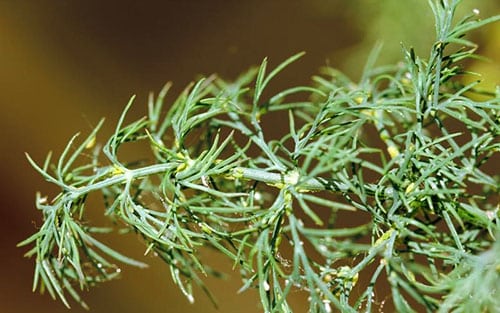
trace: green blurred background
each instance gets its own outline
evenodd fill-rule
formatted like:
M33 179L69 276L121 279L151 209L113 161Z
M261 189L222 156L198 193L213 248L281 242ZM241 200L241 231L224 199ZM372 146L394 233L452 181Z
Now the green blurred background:
M34 206L35 190L54 196L56 190L44 182L27 164L24 151L40 162L49 150L60 153L70 136L79 131L87 134L102 116L107 117L106 125L98 140L105 140L130 96L136 93L137 99L132 115L145 115L147 94L151 91L157 92L167 81L174 81L174 94L199 75L215 73L230 80L268 55L272 66L299 51L306 51L307 55L287 70L269 87L275 89L310 82L310 77L319 67L327 64L342 69L354 78L358 76L368 53L377 41L385 43L380 62L395 62L401 59L401 43L415 47L417 52L424 56L433 39L433 18L425 0L372 0L342 1L338 0L216 1L34 1L0 1L0 96L1 118L0 131L1 201L0 312L68 312L61 303L31 292L33 261L22 257L26 249L16 249L15 244L30 235L42 221ZM83 295L93 312L217 312L200 290L196 290L196 303L191 306L173 285L167 267L153 257L141 257L144 250L137 238L115 235L108 240L120 250L151 264L151 268L140 270L123 266L121 279L100 286ZM231 273L230 266L223 258L204 252L214 266L231 274L226 280L209 279L208 283L219 301L219 312L259 312L258 298L255 292L236 293L241 284L237 272ZM492 61L469 64L471 69L484 73L486 89L500 83L500 22L474 33L475 41L481 45L480 53ZM462 9L464 13L478 7L481 17L500 13L500 0L465 0ZM90 221L102 225L107 225L101 216L102 208L96 201L95 208L88 207ZM83 312L75 303L71 312ZM296 305L300 306L303 299L297 296Z

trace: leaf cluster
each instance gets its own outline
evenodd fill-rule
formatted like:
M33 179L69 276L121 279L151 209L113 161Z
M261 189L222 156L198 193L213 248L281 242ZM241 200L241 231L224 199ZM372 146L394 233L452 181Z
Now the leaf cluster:
M173 279L188 300L193 301L193 284L198 286L212 297L202 281L206 274L220 275L198 256L201 249L211 247L230 259L243 278L242 289L257 288L264 312L291 312L290 294L299 292L307 294L310 312L371 312L387 300L377 297L378 285L389 284L393 307L400 312L429 311L492 311L499 306L497 290L500 281L498 232L499 218L499 176L486 169L498 161L500 126L500 93L480 92L476 82L464 86L461 82L464 61L475 57L476 46L464 37L467 32L500 19L500 15L480 21L474 13L455 23L454 12L460 1L429 1L435 17L437 38L428 58L417 57L412 48L404 49L405 61L393 66L374 66L381 48L376 46L359 81L354 81L332 68L323 68L310 86L295 86L267 97L267 86L282 70L304 54L295 55L268 72L268 60L229 83L213 75L187 87L166 111L163 104L171 84L167 84L157 97L150 96L147 116L127 124L126 115L134 99L127 105L113 133L102 149L94 147L95 137L102 123L78 146L74 137L54 163L50 154L41 166L29 158L30 163L46 180L60 187L62 191L50 201L38 195L36 205L43 215L43 226L19 245L32 245L26 256L35 257L34 289L42 288L68 305L67 294L85 306L77 291L116 277L120 271L115 262L144 267L144 263L128 258L95 238L98 234L112 230L88 226L84 216L89 193L101 193L106 207L105 214L142 238L146 246L145 254L154 253L170 267ZM150 162L126 162L118 156L121 146L138 142L147 143L151 150ZM288 119L288 128L283 136L269 136L276 119ZM92 161L77 166L76 159L94 150Z

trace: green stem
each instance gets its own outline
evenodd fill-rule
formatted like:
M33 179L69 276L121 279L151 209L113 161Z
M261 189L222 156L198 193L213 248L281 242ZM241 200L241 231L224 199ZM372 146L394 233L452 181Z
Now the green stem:
M83 187L72 188L72 192L75 197L79 197L85 194L108 187L113 185L125 183L134 179L151 175L162 173L174 169L179 165L176 163L164 163L162 164L157 164L131 170L129 169L121 169L121 173L117 174L98 182L93 183Z
M327 179L319 177L311 178L306 178L302 181L295 171L287 174L267 172L266 170L237 167L232 170L230 174L225 177L233 178L233 179L237 178L262 182L271 186L282 187L289 185L295 185L298 190L304 192L331 191L345 193L351 191L349 185L332 179ZM364 186L368 195L374 196L378 186L374 184L367 184ZM387 187L384 191L384 196L390 196L394 191L391 187Z
M327 179L319 177L301 179L297 172L281 173L269 172L262 169L256 169L241 167L235 167L229 173L225 175L226 178L233 179L255 180L274 187L283 188L290 185L294 185L298 191L303 192L331 191L333 192L348 193L353 192L348 184L332 179ZM103 180L88 185L83 187L71 188L71 198L77 198L94 191L99 190L114 185L126 183L135 179L151 175L160 174L178 167L178 163L165 163L152 165L136 169L120 169L121 172ZM364 188L369 196L374 196L378 186L374 184L366 184ZM393 191L392 187L388 187L384 190L383 194L388 197L392 195Z

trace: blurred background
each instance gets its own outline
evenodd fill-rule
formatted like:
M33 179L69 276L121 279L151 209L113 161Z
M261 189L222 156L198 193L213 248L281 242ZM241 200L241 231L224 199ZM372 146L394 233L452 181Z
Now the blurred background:
M101 117L107 117L105 126L97 140L105 141L131 94L138 95L131 115L138 117L145 114L147 96L150 91L158 92L167 81L174 81L173 96L194 78L215 73L227 79L232 79L267 56L272 67L298 51L307 51L306 56L286 70L269 88L277 89L310 82L310 78L323 64L338 67L356 80L371 48L380 40L384 45L380 63L392 63L402 59L401 43L413 47L424 58L433 39L433 18L425 0L369 0L347 1L336 0L210 1L192 0L140 1L4 1L0 2L0 166L3 177L0 190L0 254L0 311L5 313L16 312L68 312L61 302L32 292L33 260L22 258L26 248L15 248L16 243L31 235L41 223L41 217L34 207L34 195L37 190L52 197L56 190L42 180L28 164L23 152L28 152L35 160L42 161L49 149L59 154L71 136L77 132L88 133ZM226 261L222 258L205 253L220 268L228 271L229 277L224 280L209 279L208 283L220 303L219 311L215 310L200 290L196 291L196 302L192 306L173 285L167 267L154 258L141 256L144 249L137 238L112 236L109 240L119 250L149 263L151 268L141 270L123 266L121 278L83 293L84 298L94 312L260 312L257 293L236 294L241 285L237 272L232 273ZM469 64L470 69L482 73L486 82L482 87L490 88L500 83L500 22L472 34L480 46L479 53L491 59ZM500 2L496 0L464 1L461 14L477 8L483 18L500 13ZM102 207L96 205L95 212L89 212L91 221L103 225ZM74 302L72 312L84 312Z

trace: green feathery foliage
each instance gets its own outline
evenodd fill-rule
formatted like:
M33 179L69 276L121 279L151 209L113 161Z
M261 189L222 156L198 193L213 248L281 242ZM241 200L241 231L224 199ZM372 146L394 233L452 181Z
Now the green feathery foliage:
M197 253L204 247L211 247L230 259L243 278L243 290L257 287L264 312L292 312L288 297L293 292L307 293L310 312L371 312L384 300L376 297L379 285L389 286L391 295L385 298L399 312L495 312L500 306L500 282L499 201L500 175L484 169L498 161L500 126L500 91L493 93L476 91L476 83L462 85L463 61L475 57L476 45L463 37L467 32L500 19L500 15L482 20L472 14L454 23L453 19L458 0L428 1L434 13L437 37L427 59L417 56L412 49L404 49L404 61L394 66L373 67L380 48L374 50L358 83L331 68L324 68L311 86L292 87L269 97L264 91L270 82L288 65L303 56L299 53L268 72L267 61L230 83L212 76L187 87L165 113L163 102L171 84L149 100L148 115L128 124L125 117L134 99L127 105L111 137L102 149L105 161L93 145L102 121L79 146L74 136L55 163L50 154L41 166L29 158L30 163L48 181L62 189L52 201L38 195L35 204L43 214L43 225L20 246L32 245L26 256L35 258L34 289L46 290L69 306L67 295L85 306L77 291L116 277L120 272L116 262L145 267L143 263L126 257L94 238L98 234L112 230L90 226L85 219L87 196L99 192L104 198L105 214L142 237L147 253L153 252L169 266L175 283L191 302L196 284L209 294L202 277L214 272ZM132 142L146 142L152 149L150 161L126 162L117 157L121 147ZM289 127L279 139L269 137L270 120L288 119ZM81 156L95 150L93 161L81 164Z

